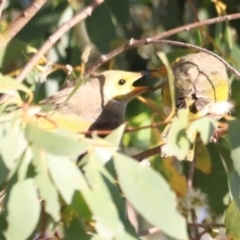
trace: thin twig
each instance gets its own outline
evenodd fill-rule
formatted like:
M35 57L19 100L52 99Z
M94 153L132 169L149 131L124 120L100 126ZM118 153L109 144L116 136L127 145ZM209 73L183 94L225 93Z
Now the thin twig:
M0 49L4 48L8 43L29 21L32 17L36 15L36 14L46 2L48 0L34 0L15 20L3 31L0 34ZM5 0L2 0L0 4L1 4L0 7L4 7L2 5ZM3 9L0 9L0 13L1 15L1 10Z
M133 158L139 161L140 162L145 159L150 157L161 153L161 145L156 146L158 147L154 147L145 151L139 153L132 156L132 158Z
M167 40L157 40L156 42L164 43L168 43L168 44L180 46L190 48L195 49L199 51L205 52L213 56L223 63L228 69L240 79L240 73L227 62L222 58L218 55L214 53L209 50L206 49L192 44L175 41Z
M159 228L155 227L145 230L144 230L140 232L139 232L138 236L140 237L145 236L159 232L160 232Z
M216 228L225 227L225 224L213 223L210 224L198 223L193 224L195 223L188 223L188 225L187 223L188 227L195 227L210 228Z
M40 58L58 41L62 36L65 33L71 28L81 21L85 19L92 14L92 13L97 6L98 6L105 1L103 0L94 0L92 3L77 14L70 20L66 22L55 31L42 46L37 52L25 66L17 77L16 79L18 82L22 82L30 71L32 70ZM0 104L6 101L10 96L8 95L4 95L4 96L0 98Z
M192 29L197 28L201 26L214 24L216 23L234 20L240 18L240 13L234 13L236 14L232 14L218 17L199 22L197 22L182 26L162 33L155 36L141 39L137 40L132 38L128 42L121 46L115 49L109 53L104 55L101 55L94 65L89 68L85 73L85 76L89 74L100 66L104 63L108 61L112 58L124 51L133 48L138 47L142 45L148 45L153 43L161 39L166 38L180 32L184 31L188 31Z

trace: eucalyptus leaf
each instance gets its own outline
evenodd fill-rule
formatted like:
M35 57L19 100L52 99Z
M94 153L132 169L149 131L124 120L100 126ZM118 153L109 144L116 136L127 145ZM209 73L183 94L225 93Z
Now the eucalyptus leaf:
M226 227L226 231L228 238L226 239L240 239L240 230L239 226L240 218L240 211L235 202L236 201L232 201L226 212L225 218L224 222Z
M34 230L39 220L40 214L40 202L38 198L36 186L35 188L33 179L25 179L25 180L17 182L10 191L10 195L7 204L8 215L7 218L8 226L6 232L7 235L10 236L10 239L26 240L30 236Z
M25 131L25 135L28 141L32 143L50 153L60 156L77 156L82 154L86 152L86 148L87 144L78 140L76 135L61 129L57 129L53 131L47 131L40 128L33 124L29 123L27 123Z
M99 235L100 236L106 239L112 239L117 234L124 232L124 227L120 219L119 213L117 208L113 201L110 190L108 186L111 183L102 175L100 170L102 168L101 164L96 157L92 155L84 169L91 191L82 191L83 196L88 204L89 207L93 214L96 223L95 227ZM116 193L116 194L120 195L120 192Z
M33 150L33 155L34 159L33 162L34 162L36 166L36 170L37 174L35 178L35 183L39 190L40 197L45 201L45 210L53 219L56 222L60 220L60 206L58 193L56 188L53 184L50 178L48 170L46 167L47 165L46 152L45 154L42 152L37 148L33 146L32 148Z
M150 223L157 227L166 234L175 238L183 240L187 239L186 223L184 218L177 210L177 199L167 183L163 177L152 169L150 168L142 168L139 164L129 157L116 152L114 155L114 161L119 180L120 186L126 198L141 215Z
M228 132L229 140L232 148L231 149L231 157L233 161L234 167L235 169L238 173L240 176L240 163L239 159L240 153L240 127L239 129L240 124L240 120L232 120L228 122L229 127Z
M47 154L47 162L50 174L56 187L67 204L70 204L75 191L85 190L89 188L88 187L87 183L84 178L83 174L81 172L74 163L74 162L69 159L70 158L59 157L49 154Z

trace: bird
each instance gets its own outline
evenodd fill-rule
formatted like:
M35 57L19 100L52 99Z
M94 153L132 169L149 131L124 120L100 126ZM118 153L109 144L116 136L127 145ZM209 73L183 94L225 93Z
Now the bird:
M37 120L38 127L50 130L56 128L56 126L75 133L81 133L86 131L101 130L112 130L116 128L125 121L125 113L127 105L132 99L150 88L146 86L132 86L136 81L146 74L146 71L137 72L133 72L117 70L107 70L93 77L88 81L80 86L74 94L69 99L69 95L73 92L74 87L68 87L41 101L40 102L41 105L53 105L54 109L49 112L46 117L39 117Z
M226 67L221 61L211 54L204 52L199 52L195 53L189 54L178 59L174 64L172 68L175 97L175 104L176 110L183 108L187 108L191 116L196 119L207 115L217 120L221 119L226 114L230 113L233 107L233 103L229 101L231 90L230 83ZM169 115L172 108L171 99L167 77L162 84L162 96L164 114ZM166 143L171 123L162 131L162 137ZM193 160L194 154L189 152L185 160ZM166 149L166 145L163 145L161 150L164 156Z

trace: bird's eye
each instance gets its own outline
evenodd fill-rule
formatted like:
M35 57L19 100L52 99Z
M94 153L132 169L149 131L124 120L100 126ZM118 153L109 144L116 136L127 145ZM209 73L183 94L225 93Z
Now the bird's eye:
M118 83L120 84L118 85L124 85L126 82L126 80L122 79L120 79Z

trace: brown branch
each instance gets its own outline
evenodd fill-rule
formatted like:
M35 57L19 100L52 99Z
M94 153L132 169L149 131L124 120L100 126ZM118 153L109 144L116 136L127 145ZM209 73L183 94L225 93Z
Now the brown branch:
M193 224L195 223L188 223L188 225L187 223L188 227L195 227L210 228L216 228L225 227L225 224L213 223L209 224L197 223Z
M145 230L144 230L140 232L139 232L138 236L140 237L145 236L159 232L160 232L159 228L155 227Z
M130 156L140 162L145 159L150 157L161 153L161 145L160 145L156 147L154 147L145 151L139 153L132 156Z
M55 31L42 46L37 52L25 66L17 77L16 79L18 82L22 82L30 71L32 70L40 58L58 41L62 36L65 33L71 28L84 19L91 15L95 8L105 1L103 0L94 0L93 2L77 14L70 20L66 22ZM4 95L4 96L0 98L0 104L6 101L10 96L8 95Z
M184 31L188 31L192 29L200 27L205 25L209 25L222 22L234 20L240 18L240 13L234 13L236 14L232 14L218 17L206 20L201 22L197 22L182 26L162 33L155 36L141 39L137 40L132 38L128 42L112 51L110 53L103 55L97 60L95 64L88 69L85 74L87 75L89 74L100 66L104 63L108 61L112 58L124 51L142 45L148 45L153 43L161 39L166 38L180 32Z
M240 78L240 73L227 62L222 58L218 55L214 53L209 50L206 49L192 44L175 41L167 40L157 40L156 42L168 43L169 44L180 46L184 47L191 48L195 49L199 51L205 52L213 56L223 63L229 70L239 78Z
M70 20L66 22L55 31L42 46L38 51L26 65L16 79L18 82L22 82L24 80L28 73L34 67L37 62L57 41L70 29L78 23L86 18L91 15L95 8L105 1L103 0L94 0L92 3L76 15Z
M35 0L14 20L0 35L0 49L5 47L14 36L26 25L29 21L40 9L46 2L48 0ZM1 4L3 4L4 1L2 0Z

